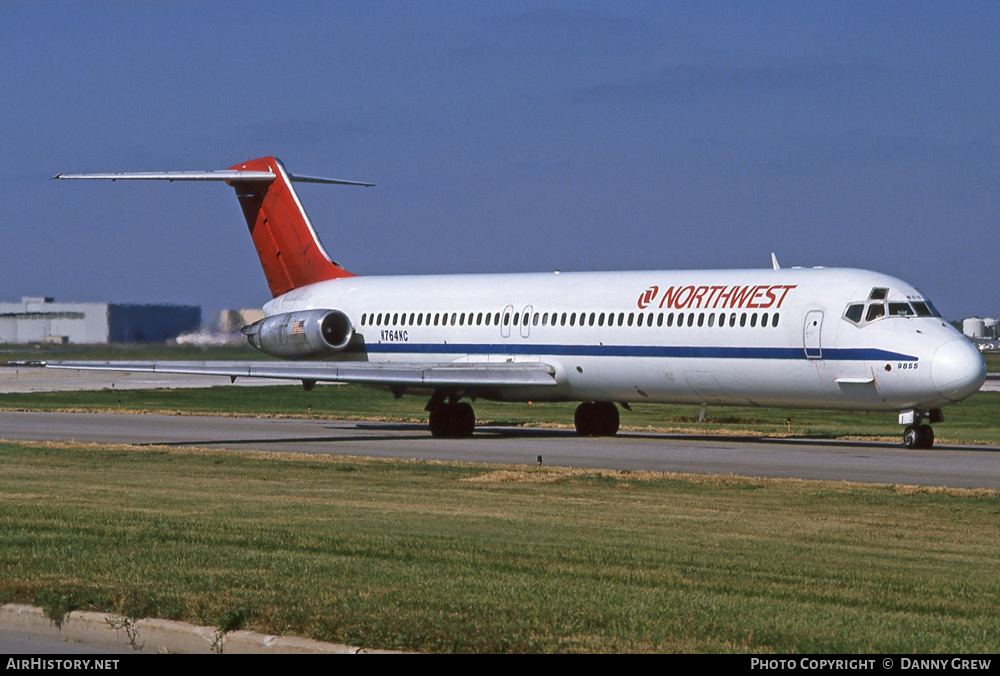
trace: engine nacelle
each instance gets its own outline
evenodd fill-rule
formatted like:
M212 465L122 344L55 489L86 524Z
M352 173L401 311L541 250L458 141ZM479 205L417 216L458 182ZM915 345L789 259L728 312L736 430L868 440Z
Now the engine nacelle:
M243 328L242 332L252 346L269 355L285 359L304 359L325 357L343 350L350 342L354 334L353 324L346 314L337 310L306 310L270 316Z

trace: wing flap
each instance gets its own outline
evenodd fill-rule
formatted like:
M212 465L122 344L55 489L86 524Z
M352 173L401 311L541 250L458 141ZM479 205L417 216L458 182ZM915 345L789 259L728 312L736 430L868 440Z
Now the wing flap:
M196 375L214 375L235 378L265 378L366 384L370 385L440 387L516 387L557 385L553 366L536 362L524 363L452 363L436 364L414 363L330 362L204 362L180 361L59 361L42 363L46 368L83 370L162 373Z

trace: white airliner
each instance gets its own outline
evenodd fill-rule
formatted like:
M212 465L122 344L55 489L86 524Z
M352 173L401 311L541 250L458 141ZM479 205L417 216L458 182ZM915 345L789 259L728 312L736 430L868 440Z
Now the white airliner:
M476 419L469 400L581 402L574 417L580 435L615 435L620 425L618 406L639 402L732 406L788 407L899 412L905 447L930 448L935 437L928 423L942 420L941 408L973 395L985 381L986 363L971 343L947 323L926 297L904 281L880 273L851 269L780 269L775 259L771 269L361 277L353 275L329 258L292 187L292 181L361 185L369 184L292 175L272 156L241 163L225 171L57 175L61 179L224 180L236 190L273 297L264 307L265 318L242 329L251 344L281 362L49 362L49 367L162 372L301 380L307 390L320 381L350 382L385 388L398 397L408 393L428 396L429 427L434 436L465 437L472 435Z

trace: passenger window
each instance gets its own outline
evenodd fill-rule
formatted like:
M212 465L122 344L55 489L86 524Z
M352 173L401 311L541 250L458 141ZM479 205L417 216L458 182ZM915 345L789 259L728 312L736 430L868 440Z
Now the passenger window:
M773 316L772 321L772 328L776 328L778 326L779 320L779 313L775 313Z
M740 319L740 326L741 328L746 326L747 315L746 313L742 313Z
M705 313L699 313L697 323L698 327L702 327L704 324L705 317Z
M688 314L687 325L688 327L692 327L694 325L695 315L693 312Z
M757 321L757 313L752 313L750 316L750 327L756 327Z
M662 327L663 325L664 317L663 313L658 313L657 318L657 327Z

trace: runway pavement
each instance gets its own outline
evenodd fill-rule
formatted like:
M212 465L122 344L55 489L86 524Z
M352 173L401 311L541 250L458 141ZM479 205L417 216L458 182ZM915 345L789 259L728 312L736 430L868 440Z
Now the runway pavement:
M216 448L433 460L493 462L535 466L539 455L546 465L790 478L861 482L1000 489L1000 447L938 444L931 451L907 451L900 444L844 441L814 441L636 433L623 433L614 438L580 438L569 430L510 428L479 428L473 438L447 440L432 438L424 425L297 419L239 418L225 417L16 412L0 414L0 438L31 440L70 440L107 443L160 444Z
M54 413L0 413L0 438L34 440L71 440L107 443L193 445L224 449L244 449L454 461L473 461L535 465L539 456L549 465L829 480L1000 489L1000 447L937 444L932 451L908 451L894 443L790 440L658 434L623 433L613 439L581 438L569 430L479 427L473 439L445 440L432 438L425 425L347 422L322 420L232 418L203 416L162 416ZM0 369L0 391L26 391L153 387L206 386L228 383L226 378L177 376L166 374L114 374L22 368ZM236 382L247 385L275 382L247 379ZM946 436L946 426L940 427L939 436Z

